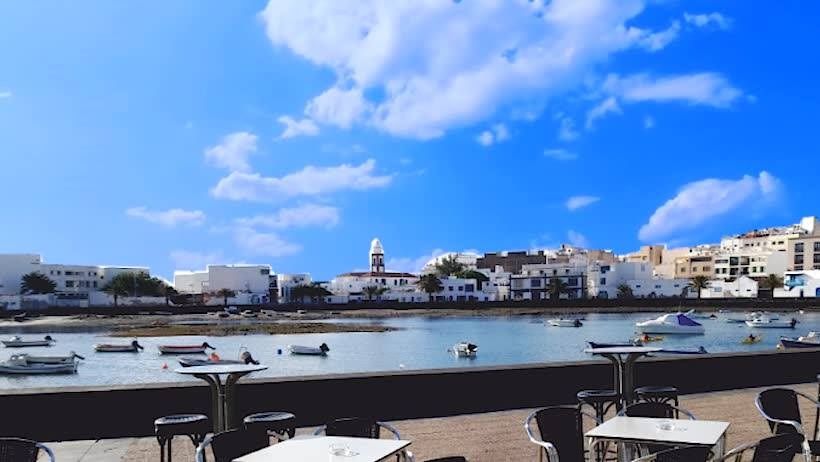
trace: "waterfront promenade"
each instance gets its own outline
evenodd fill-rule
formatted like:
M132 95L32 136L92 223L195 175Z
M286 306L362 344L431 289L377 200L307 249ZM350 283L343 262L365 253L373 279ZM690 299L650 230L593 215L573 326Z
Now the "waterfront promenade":
M467 456L471 462L523 462L537 459L535 446L527 441L523 428L523 421L531 409L525 409L437 418L393 421L403 437L413 441L411 448L419 461L441 456L456 454ZM732 447L764 437L769 433L768 427L755 408L754 401L756 394L764 388L751 388L681 396L681 406L704 420L719 420L731 422L728 435L728 445ZM51 443L60 462L101 462L105 461L154 462L160 458L156 439L148 437L98 441L80 441L61 443ZM181 439L174 447L174 461L194 461L193 446ZM813 397L817 392L817 383L806 383L791 386ZM815 410L803 400L801 410L807 423L812 420ZM298 430L298 434L310 434L312 427ZM544 390L531 389L526 392L533 394L543 393ZM517 392L513 390L498 390L499 394Z

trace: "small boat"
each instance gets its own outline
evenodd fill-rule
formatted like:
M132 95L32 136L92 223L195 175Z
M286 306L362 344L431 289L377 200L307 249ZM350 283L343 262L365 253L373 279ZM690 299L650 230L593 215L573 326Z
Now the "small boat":
M746 325L753 328L794 328L798 322L797 320L793 318L789 320L780 320L764 315L755 318L746 322Z
M145 349L135 340L128 344L98 344L94 345L95 352L112 353L139 352L139 351Z
M16 355L24 358L28 364L73 364L77 359L82 360L86 359L82 356L77 354L72 350L68 355L60 356L37 356L24 353L25 354Z
M241 315L245 318L255 318L259 315L257 313L251 310L244 310L246 311L242 311Z
M558 318L556 319L551 319L547 320L548 324L555 327L580 327L584 324L578 319L570 319Z
M205 354L206 350L210 349L214 350L215 348L204 341L201 345L159 345L158 348L161 354L166 354L170 355L179 354Z
M799 337L795 339L783 337L780 340L780 344L784 348L820 348L820 336L816 331L812 331L808 333L808 335Z
M693 309L688 311L684 314L691 319L713 319L717 317L715 314L709 314L709 315L702 313L698 313Z
M588 341L588 343L591 349L606 348L616 348L625 347L642 346L642 342L636 340L630 343L603 343Z
M15 315L12 317L15 322L23 322L27 320L27 313L23 312Z
M77 372L77 362L73 361L69 363L53 364L33 363L29 363L24 355L13 355L8 361L0 363L0 374L15 375L34 375L57 374L73 374Z
M260 363L255 360L249 352L246 350L240 354L239 359L235 360L227 359L221 359L216 353L212 353L207 359L188 357L183 357L179 359L179 363L184 367L214 365L227 365L250 364L257 365Z
M57 342L48 335L46 335L43 340L24 340L18 336L14 336L7 340L0 341L5 347L10 348L35 347L48 347L53 345Z
M706 331L701 324L691 319L681 312L676 314L665 314L655 319L636 323L636 328L640 334L702 334Z
M762 341L762 336L757 335L759 336L750 335L741 340L740 344L749 345L758 343Z
M288 349L292 355L324 356L327 356L327 354L330 350L326 343L322 343L319 347L311 347L294 345L288 346Z
M467 342L460 342L454 345L452 350L457 357L464 357L473 358L477 355L478 347L477 345Z

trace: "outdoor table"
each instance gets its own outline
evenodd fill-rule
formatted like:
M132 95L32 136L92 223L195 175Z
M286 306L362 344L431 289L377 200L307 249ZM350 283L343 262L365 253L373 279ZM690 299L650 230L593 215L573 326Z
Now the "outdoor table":
M230 364L226 365L211 365L187 367L178 369L174 372L188 375L192 375L207 382L210 386L213 412L214 432L218 433L232 428L234 417L232 413L234 401L236 384L242 377L250 373L267 369L267 366L247 364ZM223 385L221 378L223 374L227 376Z
M614 442L622 447L619 453L620 460L625 462L633 460L634 456L629 449L630 444L652 444L676 446L705 446L711 448L715 459L724 456L726 448L726 432L729 426L728 422L696 420L665 419L617 416L590 430L585 435L589 440L590 452L599 444L606 442Z
M411 443L410 441L390 439L377 439L323 436L313 438L295 439L276 444L237 459L233 462L263 462L286 461L313 462L378 462L402 453ZM344 456L335 456L331 454L331 447L349 447L356 455Z
M651 353L659 352L663 349L654 347L633 346L631 347L622 347L590 348L585 350L586 353L603 356L612 362L614 366L614 385L615 391L621 394L623 402L625 406L633 403L634 399L634 363L638 359Z

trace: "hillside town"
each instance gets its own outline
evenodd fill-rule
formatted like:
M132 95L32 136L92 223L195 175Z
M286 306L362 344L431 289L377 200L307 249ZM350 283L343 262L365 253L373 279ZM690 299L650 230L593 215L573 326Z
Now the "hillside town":
M337 305L378 301L397 303L532 301L555 299L662 298L674 297L722 299L767 297L782 298L820 297L820 228L817 217L809 216L795 224L754 230L724 237L719 243L673 248L662 245L647 245L632 253L618 255L609 250L562 245L558 248L484 253L450 252L432 258L418 273L393 271L385 266L386 250L379 238L373 238L367 253L369 270L343 273L328 281L314 281L309 273L290 274L276 273L270 265L208 265L204 270L175 270L172 282L152 277L149 268L130 266L96 266L46 263L38 254L0 254L0 307L7 309L25 309L54 306L79 307L121 305L201 304L206 305L263 305L293 303Z

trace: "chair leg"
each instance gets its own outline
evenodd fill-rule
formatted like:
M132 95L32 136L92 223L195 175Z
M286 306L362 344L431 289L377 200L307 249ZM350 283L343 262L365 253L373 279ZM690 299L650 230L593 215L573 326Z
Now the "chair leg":
M160 462L165 462L165 449L166 439L162 437L157 436L158 443L160 448Z
M172 462L172 444L173 438L169 438L167 445L168 454L167 455L167 460L168 462Z

